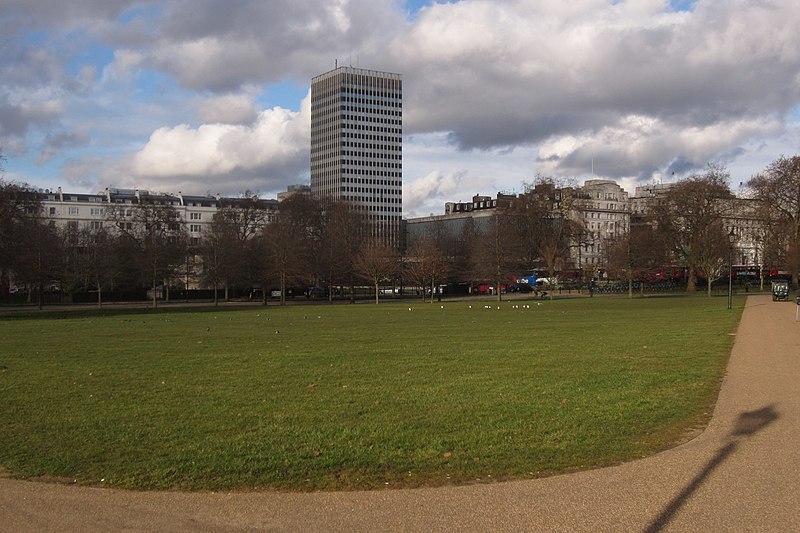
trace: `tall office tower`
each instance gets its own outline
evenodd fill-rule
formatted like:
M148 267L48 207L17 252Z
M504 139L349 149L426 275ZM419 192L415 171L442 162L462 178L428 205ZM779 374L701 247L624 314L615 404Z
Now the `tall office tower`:
M372 236L391 246L398 248L402 213L402 82L401 75L349 67L340 67L313 78L311 84L311 189L314 196L321 199L340 199L348 201L370 221Z

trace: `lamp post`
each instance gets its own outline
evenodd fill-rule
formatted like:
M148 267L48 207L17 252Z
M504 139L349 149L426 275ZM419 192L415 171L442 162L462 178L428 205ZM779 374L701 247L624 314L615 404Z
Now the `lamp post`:
M732 270L733 272L732 263L732 258L733 244L735 239L735 235L732 227L728 235L729 245L729 274L727 309L732 309Z

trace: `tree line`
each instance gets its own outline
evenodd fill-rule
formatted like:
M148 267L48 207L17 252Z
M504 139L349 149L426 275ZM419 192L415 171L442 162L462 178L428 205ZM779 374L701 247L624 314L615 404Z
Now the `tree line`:
M255 195L249 192L219 207L199 243L189 238L185 222L175 208L156 197L143 197L138 204L106 204L105 224L56 226L42 211L39 193L28 185L0 180L0 288L7 293L12 281L37 297L40 306L49 287L69 293L94 292L101 305L104 293L149 290L154 306L171 291L197 284L211 288L215 303L233 292L255 294L266 304L270 289L278 290L283 305L291 288L322 288L320 295L332 300L337 292L355 299L356 287L370 286L377 303L381 286L414 288L434 300L442 284L491 285L500 299L500 287L509 284L520 273L536 271L555 279L562 271L575 268L575 248L585 246L592 236L579 215L586 199L578 186L548 177L538 177L517 196L498 197L499 207L487 219L466 218L457 232L441 223L430 224L425 234L411 236L401 251L369 237L369 221L345 202L325 202L299 194L282 201L274 213ZM800 266L800 156L780 157L747 182L745 192L737 197L729 186L730 176L724 167L710 164L705 171L680 180L651 201L646 212L632 217L629 229L603 244L603 268L612 278L627 281L629 295L639 274L667 265L680 265L687 270L687 290L694 291L698 272L703 274L710 294L711 282L725 276L731 252L730 224L741 216L741 200L747 201L748 217L759 222L749 230L755 233L761 263L787 269L795 286ZM591 268L582 273L591 284Z
M730 175L725 167L710 164L704 173L694 174L677 182L652 202L644 216L632 221L630 232L608 246L607 266L617 277L626 279L631 294L634 273L667 265L680 265L686 269L687 291L695 291L698 274L702 272L709 297L713 281L728 276L732 268L732 256L739 241L746 240L755 246L756 261L762 285L767 274L766 268L788 271L794 286L798 286L798 272L800 268L800 156L781 156L742 185L743 189L737 197L730 188Z

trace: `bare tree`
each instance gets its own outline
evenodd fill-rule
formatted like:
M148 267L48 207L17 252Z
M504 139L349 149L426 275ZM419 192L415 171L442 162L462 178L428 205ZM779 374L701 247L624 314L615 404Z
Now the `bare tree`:
M35 290L38 298L38 307L42 309L44 302L44 292L60 281L63 275L63 260L62 241L55 227L35 214L24 221L17 235L17 241L18 247L15 254L14 265L15 279L22 282ZM29 297L33 293L29 290Z
M230 255L232 251L233 236L228 226L217 218L217 213L201 243L197 248L201 259L202 269L201 279L206 283L211 285L213 289L214 306L219 305L219 287L223 284L226 288L226 300L228 293L228 281L233 273L231 269L235 268L231 263Z
M176 209L171 205L162 201L157 197L143 197L137 205L111 205L106 211L106 218L115 225L121 236L122 241L136 247L135 257L140 275L151 286L152 306L157 308L159 283L163 283L164 291L168 291L168 282L183 264L187 250L188 240L184 223Z
M217 210L212 220L209 238L204 240L201 250L205 262L206 255L214 267L208 272L217 278L217 284L223 284L225 291L225 300L229 299L231 286L250 285L259 278L253 267L252 255L255 236L268 222L273 213L272 206L250 191L245 191L240 198L229 200Z
M96 301L99 308L103 306L103 292L112 288L119 264L112 252L114 245L114 236L105 228L100 226L79 228L67 226L60 234L65 247L67 262L65 266L65 271L75 287L81 289L96 293Z
M231 286L251 285L260 279L253 262L253 249L256 235L267 223L272 211L267 203L248 191L244 193L241 198L230 201L220 207L214 215L206 233L197 249L202 265L202 279L213 286L215 305L218 305L218 290L221 285L225 290L224 299L229 300Z
M441 281L445 280L450 270L447 259L431 238L423 238L416 240L407 256L404 269L409 279L417 285L423 288L423 300L426 288L430 287L430 302L434 303L434 298L439 295L438 286Z
M706 275L707 294L710 298L712 294L712 283L722 277L727 267L729 276L732 272L732 265L729 264L730 244L722 220L718 220L699 232L697 237L698 243L697 266Z
M455 238L454 247L454 254L450 261L450 269L449 278L457 282L464 282L472 286L475 280L475 274L472 262L471 253L478 234L478 229L472 217L464 220Z
M334 286L338 284L348 284L351 290L351 299L355 297L354 261L362 246L367 226L364 217L348 203L343 201L337 201L327 205L323 213L323 227L321 232L319 261L320 267L320 272L328 287L328 299L332 303Z
M281 305L285 305L288 287L293 284L306 283L317 275L319 260L318 254L321 231L321 219L322 213L320 205L315 199L302 195L295 195L281 202L274 221L264 227L260 238L262 253L262 275L266 287L271 282L275 282L279 285Z
M570 265L570 245L574 236L584 229L580 220L574 217L577 203L573 181L559 181L551 177L537 176L534 182L525 184L525 192L512 200L508 209L508 216L512 217L515 236L518 241L516 246L522 269L529 271L544 265L551 280L557 279L558 274Z
M265 295L270 282L276 282L280 293L280 305L285 305L288 286L290 282L300 271L303 263L302 254L292 222L285 216L279 215L274 222L264 228L261 237L264 261L263 275Z
M609 244L607 248L607 266L612 275L623 276L626 280L629 299L633 297L633 290L634 280L637 273L644 274L652 268L663 266L666 254L662 241L655 233L654 229L651 225L643 224L631 225L630 231ZM640 277L640 286L642 293L644 290L645 280Z
M725 168L717 165L709 165L705 173L701 175L694 175L673 185L661 199L653 204L650 211L650 216L661 238L670 245L671 250L677 259L685 263L688 271L687 291L692 292L696 289L695 279L699 260L707 243L703 238L704 232L708 227L723 219L731 205L730 201L733 196L728 185L729 174Z
M22 244L22 235L25 231L25 227L35 222L40 212L41 204L38 194L32 187L26 184L5 181L0 178L0 286L7 289L11 275L17 268L17 260Z
M395 250L382 242L377 241L367 244L356 257L354 263L354 267L356 271L370 281L374 288L375 292L375 303L379 304L380 284L381 282L392 277L396 273L398 260Z
M534 190L538 187L542 191L537 194L546 202L547 213L543 214L541 237L539 251L547 269L548 276L551 281L557 278L559 273L570 266L571 262L570 245L576 235L587 232L579 218L574 218L576 214L577 198L574 185L571 181L559 183L551 178L541 178Z
M63 257L60 239L53 223L44 219L38 193L30 185L0 181L0 286L7 287L11 273L16 283L26 285L34 290L28 292L30 300L34 291L38 294L38 306L43 307L45 288L59 281L63 273Z
M513 216L505 212L499 212L492 217L487 232L476 237L471 253L473 268L477 278L490 281L495 288L495 295L498 302L502 300L502 286L508 281L511 274L519 264L518 240Z
M783 265L791 272L793 285L798 285L798 270L800 270L800 156L785 157L781 156L770 164L765 171L752 177L747 184L756 199L760 200L762 217L767 231L765 246L765 256Z

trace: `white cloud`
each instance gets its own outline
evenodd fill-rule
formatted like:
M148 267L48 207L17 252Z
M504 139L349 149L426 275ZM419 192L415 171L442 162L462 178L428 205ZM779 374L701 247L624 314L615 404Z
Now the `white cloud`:
M61 151L67 149L82 146L89 142L89 136L83 131L79 131L53 132L48 134L41 149L38 160L39 164L45 164L55 157Z
M194 1L176 0L165 3L160 36L148 50L150 63L159 69L174 76L185 87L195 90L211 90L217 92L228 92L253 83L277 82L287 79L308 79L337 58L367 56L374 56L376 50L383 50L386 36L394 34L402 26L403 18L395 0L273 0L241 0L233 9L227 0L207 0L199 10Z
M129 79L133 72L137 69L142 66L144 59L144 55L138 51L122 49L114 51L114 60L103 70L103 81L108 82L114 80L124 80Z
M297 165L301 163L307 166L310 134L310 96L306 96L299 113L277 107L261 111L252 125L220 124L204 124L196 128L185 124L161 128L152 133L147 145L133 156L132 169L138 183L161 189L172 190L189 182L190 187L182 187L184 192L204 190L209 187L233 193L242 187L259 189L266 185L271 191L292 182L290 175L298 172Z
M773 137L780 133L783 126L778 120L733 120L702 126L688 126L682 127L651 117L632 115L624 118L617 124L603 128L596 132L554 137L538 146L539 172L550 175L584 175L592 169L604 175L619 178L637 177L646 180L662 172L681 159L687 170L702 167L710 161L729 163L723 158L730 157L731 147L739 147L754 137Z
M258 112L252 97L246 94L231 94L227 95L208 98L197 103L198 110L197 119L203 123L234 124L251 124L258 118Z
M84 166L74 161L107 161L94 167L100 180L114 179L160 189L279 189L308 175L308 102L299 111L277 108L258 111L253 96L270 94L270 83L304 84L339 59L360 66L404 74L404 161L407 213L474 194L514 188L537 173L573 176L590 175L592 159L599 174L633 182L675 169L703 168L709 160L751 167L797 149L794 110L800 103L800 51L796 36L800 13L795 0L698 0L690 11L675 12L667 0L574 0L569 2L520 0L433 3L410 19L399 0L204 0L163 0L144 4L131 0L89 0L78 2L9 0L20 26L40 33L32 40L18 39L25 30L2 25L9 37L0 65L0 141L4 149L71 158L70 176ZM61 143L58 152L48 152L47 139L61 131L81 131L92 138L86 142ZM102 44L100 55L87 48ZM114 59L101 60L112 49Z
M725 159L736 161L750 138L780 134L781 118L800 101L800 49L795 44L794 30L800 22L800 11L791 0L773 2L702 0L692 12L671 12L664 1L616 2L581 0L573 2L474 1L435 5L423 11L408 32L395 35L391 48L406 76L406 127L410 132L447 131L462 149L541 144L539 171L559 173L589 172L592 153L613 160L610 177L647 176L655 169L664 169L675 160L690 161L702 167L710 160Z
M532 155L519 152L502 155L496 151L461 153L447 143L447 134L426 134L407 137L404 142L404 183L403 198L404 216L422 216L432 214L442 214L445 201L466 201L476 194L495 194L503 182L516 181L519 186L520 169L525 167L532 159Z
M404 194L407 201L412 205L422 203L430 197L441 197L444 195L451 195L458 192L461 179L466 175L465 171L455 174L446 174L436 171L428 174L408 184L405 189Z

